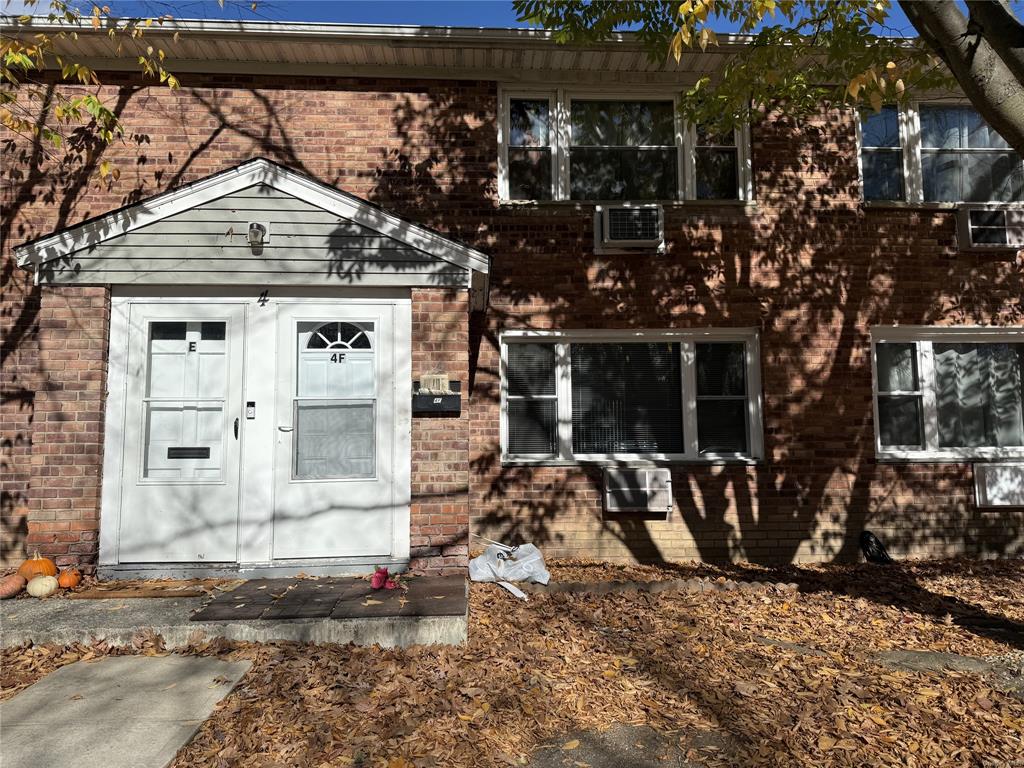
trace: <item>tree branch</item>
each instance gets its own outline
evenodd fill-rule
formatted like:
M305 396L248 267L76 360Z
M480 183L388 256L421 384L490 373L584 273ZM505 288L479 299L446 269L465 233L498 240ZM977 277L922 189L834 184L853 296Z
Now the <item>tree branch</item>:
M984 119L1010 143L1018 153L1024 155L1024 85L998 53L982 30L972 25L953 0L900 0L900 6L923 40L941 58Z
M967 0L967 7L970 15L969 22L971 26L976 27L1011 71L1019 82L1024 83L1024 25L1018 20L1009 6L1000 0Z

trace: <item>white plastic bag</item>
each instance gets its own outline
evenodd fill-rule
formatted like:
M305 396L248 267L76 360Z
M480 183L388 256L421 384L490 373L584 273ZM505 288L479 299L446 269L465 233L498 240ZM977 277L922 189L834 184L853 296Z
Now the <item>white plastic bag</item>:
M547 584L551 576L545 568L543 556L538 548L530 543L514 547L493 543L488 545L481 555L471 560L469 564L469 573L471 581L484 582L495 582L499 581L518 582L522 581Z

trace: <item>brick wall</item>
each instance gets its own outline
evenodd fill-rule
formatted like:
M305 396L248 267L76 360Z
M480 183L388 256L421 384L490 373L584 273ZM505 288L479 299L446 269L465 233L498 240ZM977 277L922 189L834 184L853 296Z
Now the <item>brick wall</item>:
M411 542L412 569L419 571L452 571L467 566L469 523L469 418L468 409L464 408L458 416L447 414L414 414L412 424ZM467 290L413 289L412 302L412 368L414 381L424 374L446 372L451 381L459 381L464 391L468 387L469 303Z
M1019 256L978 256L957 252L953 212L922 209L864 207L859 202L853 115L834 111L799 125L772 119L752 131L756 205L748 207L691 203L666 209L667 253L659 257L594 256L589 211L554 205L501 210L494 229L502 234L495 255L488 326L479 352L473 420L471 505L474 529L496 539L534 541L550 555L593 556L616 560L741 559L769 563L857 558L859 533L866 528L877 532L894 553L923 556L968 553L982 556L1024 553L1024 510L981 511L974 506L970 464L881 464L874 459L869 329L876 324L1024 325L1024 263ZM673 468L675 507L667 519L645 520L636 515L606 516L601 510L601 469L504 466L499 461L498 335L504 328L675 328L751 326L760 329L766 459L757 466L680 465Z
M5 148L4 321L31 330L43 317L30 295L8 289L20 279L8 260L12 245L262 155L492 254L491 303L485 319L455 316L465 297L422 292L423 305L440 309L415 318L416 375L438 360L473 386L461 417L414 418L414 553L420 566L440 568L464 562L465 524L451 523L470 507L474 529L494 537L535 540L553 554L587 554L615 558L745 558L764 561L851 558L861 528L877 529L896 552L1001 554L1022 551L1024 512L979 512L973 505L970 465L885 465L874 462L868 333L872 324L1023 324L1024 267L1018 259L957 253L952 213L925 209L868 209L858 204L853 114L835 110L799 124L773 119L754 130L755 206L692 204L668 207L669 252L657 257L593 256L590 205L496 205L495 83L186 75L180 91L143 87L126 74L110 74L102 93L124 120L127 140L66 167L23 173L31 149L15 144ZM678 328L753 325L761 329L766 460L757 467L682 466L675 468L676 508L667 521L604 518L599 505L597 469L502 467L498 455L498 335L503 328ZM3 410L5 548L12 508L24 498L41 511L43 477L26 468L28 431L45 422L47 432L33 435L34 446L51 451L50 411L10 408ZM11 391L15 368L30 376L47 341L23 333L4 362L4 388ZM118 182L98 181L94 170L106 158L122 171ZM70 509L95 507L94 488L85 487ZM40 391L36 403L51 409L55 393Z
M63 287L42 290L38 321L38 349L39 389L35 394L32 455L30 465L30 494L27 548L53 558L58 565L93 565L98 551L98 526L103 444L102 428L109 319L109 292L103 287Z

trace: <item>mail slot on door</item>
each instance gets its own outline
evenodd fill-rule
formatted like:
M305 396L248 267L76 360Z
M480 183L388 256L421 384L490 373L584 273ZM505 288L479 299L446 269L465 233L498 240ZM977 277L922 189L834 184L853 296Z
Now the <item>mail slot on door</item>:
M421 391L421 381L413 381L412 413L416 414L424 413L442 413L459 414L461 410L461 382L457 381L448 382L447 392L431 391Z

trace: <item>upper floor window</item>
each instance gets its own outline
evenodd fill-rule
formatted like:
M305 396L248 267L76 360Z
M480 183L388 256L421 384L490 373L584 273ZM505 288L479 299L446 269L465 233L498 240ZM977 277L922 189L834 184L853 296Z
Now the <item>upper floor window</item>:
M514 99L509 102L508 175L509 195L515 199L531 199L544 200L551 199L554 157L551 144L551 105L548 99Z
M912 202L1011 202L1024 200L1024 165L1019 155L971 108L963 105L922 104L902 110L894 106L884 106L880 112L865 115L861 122L861 164L864 200L906 200Z
M681 124L674 99L661 97L626 99L559 91L503 95L502 103L499 187L502 199L516 200L651 201L685 199L741 200L749 198L750 178L747 130L717 136Z
M926 460L1017 457L1024 457L1024 336L1019 329L977 328L901 328L873 328L876 417L876 449L883 458Z
M618 101L573 99L571 103L570 118L569 174L571 198L579 200L655 200L674 199L677 193L678 150L676 144L674 126L674 105L672 101Z

